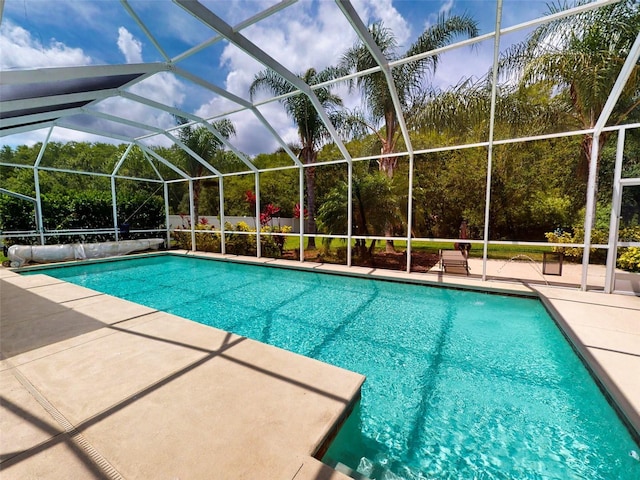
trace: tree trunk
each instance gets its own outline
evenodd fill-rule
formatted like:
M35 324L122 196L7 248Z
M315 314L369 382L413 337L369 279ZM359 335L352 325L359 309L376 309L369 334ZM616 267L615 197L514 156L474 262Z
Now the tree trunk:
M201 180L193 180L193 196L194 214L195 224L197 225L199 222L199 200L202 187Z
M591 159L591 155L593 144L593 135L585 135L581 144L583 155L577 168L576 175L578 181L585 185L585 203L586 201L586 193L588 189L589 168ZM603 147L609 135L605 132L602 132L599 137L598 152L596 163L595 181L594 190L594 198L596 205L597 203L599 170ZM596 211L594 207L593 218L593 225L595 225L595 219Z
M360 222L358 226L360 230L365 237L369 235L367 224L366 214L362 200L360 195L358 194L356 199L359 213L357 221ZM361 247L358 254L363 261L367 258L372 258L372 250L375 245L375 240L373 240L369 249L367 249L366 244L366 240L361 240Z
M306 229L305 233L310 234L315 234L317 230L315 216L316 216L315 197L315 167L309 167L305 169L307 205L308 216L306 224ZM311 149L305 148L303 151L303 156L306 164L314 164L316 155ZM315 237L308 237L308 242L307 249L316 249ZM301 208L301 212L304 212L304 205ZM303 217L305 213L301 213Z
M392 110L385 113L385 117L386 135L381 150L382 157L379 161L379 168L389 179L393 178L397 164L397 157L385 157L385 155L393 153L394 147L394 139L397 128L397 124L395 116L395 112Z
M397 157L383 157L379 160L379 168L389 179L393 178L397 164ZM387 137L387 141L383 145L381 152L382 155L392 153L392 144ZM393 240L386 240L385 249L385 253L395 253L396 251L394 245ZM388 220L385 226L385 237L393 236L393 226ZM389 133L389 128L386 129Z
M588 181L589 167L590 162L593 139L592 135L585 135L581 143L582 154L576 170L576 174L577 180L586 186Z
M397 157L382 157L379 162L379 167L380 171L384 173L387 178L392 179L394 175L397 162ZM390 152L382 152L383 154Z

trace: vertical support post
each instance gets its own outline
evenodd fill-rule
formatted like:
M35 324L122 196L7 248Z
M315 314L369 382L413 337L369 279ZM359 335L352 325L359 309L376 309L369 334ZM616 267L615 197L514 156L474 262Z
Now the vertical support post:
M223 177L219 175L218 179L219 185L219 207L220 227L221 249L221 254L226 254L226 248L225 227L226 219L225 221L224 200L224 190Z
M190 178L188 182L189 182L189 199L191 231L191 250L195 252L196 250L196 240L195 229L197 220L195 217L194 192L193 179Z
M166 247L168 251L171 246L170 222L169 211L169 197L168 184L167 181L163 182L163 191L165 214L166 238Z
M42 215L42 211L40 206L38 202L35 203L36 225L37 229L39 232L40 239L41 245L44 245L45 243L44 229Z
M581 284L581 291L587 291L588 270L590 257L591 240L591 236L595 214L595 201L597 177L596 179L599 150L599 144L600 132L594 132L589 167L586 207L584 225L584 241Z
M412 150L409 157L409 175L408 194L407 217L407 246L405 254L406 256L406 272L411 273L411 254L412 250L411 246L412 232L413 206L413 184L414 154Z
M618 131L618 139L614 172L612 202L611 207L607 257L604 289L605 293L612 293L614 286L614 275L617 253L617 248L619 224L619 220L622 191L621 178L626 129L622 129Z
M485 214L483 236L483 257L482 280L486 280L486 270L488 254L489 228L491 193L492 169L494 130L497 89L497 82L500 44L500 36L502 12L502 0L498 0L496 6L496 27L494 41L491 102L490 115L489 138L487 157L487 170L485 200Z
M256 252L257 258L261 258L261 232L260 213L261 209L260 190L260 185L259 172L255 172L255 183L256 199L255 212L256 220L255 218L256 232Z
M115 240L119 242L119 228L118 224L117 203L116 190L115 177L111 174L110 180L111 186L112 208L112 219L114 228L115 236Z
M111 191L112 199L113 215L112 213L115 236L115 240L118 241L119 239L119 230L117 210L117 201L115 181L115 176L128 156L133 147L134 143L130 143L125 151L115 166L111 174ZM152 166L153 166L153 162L149 162ZM168 221L167 223L167 229L168 227Z
M353 203L352 199L353 193L352 183L353 177L353 170L352 163L350 160L348 163L348 202L347 207L348 211L347 220L347 266L351 268L352 262L352 232Z
M300 204L299 213L299 253L299 261L304 262L305 253L304 242L305 207L304 188L304 167L298 166L299 174L299 206Z
M42 211L41 197L39 179L39 170L36 166L33 171L36 197L35 200L35 210L36 228L39 234L40 240L40 245L45 245L46 242L44 234Z
M44 229L42 213L41 193L39 179L39 170L38 168L42 160L45 151L53 131L53 127L51 127L48 132L39 152L35 162L33 171L35 191L35 208L36 228L39 233L41 245L45 245L46 241L44 234Z

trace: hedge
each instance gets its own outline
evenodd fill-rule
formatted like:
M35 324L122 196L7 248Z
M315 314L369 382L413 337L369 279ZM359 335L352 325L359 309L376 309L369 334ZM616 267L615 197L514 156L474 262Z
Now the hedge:
M82 229L113 229L113 208L110 194L98 191L87 191L71 194L44 194L41 199L45 232L59 230ZM132 194L123 194L118 197L118 219L120 223L128 222L131 230L165 228L164 200L156 196L149 197L148 193L137 192ZM0 231L24 231L35 230L34 206L28 202L4 194L0 198ZM46 237L49 244L83 241L93 242L113 240L114 235L72 235ZM6 238L4 244L34 244L39 242L38 237ZM144 234L131 234L128 238L143 238L149 236Z

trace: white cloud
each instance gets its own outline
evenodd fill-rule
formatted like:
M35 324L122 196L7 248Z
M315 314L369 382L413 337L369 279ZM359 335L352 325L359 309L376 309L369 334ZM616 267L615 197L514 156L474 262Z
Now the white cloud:
M71 48L52 38L47 45L43 45L39 40L33 38L30 32L21 27L16 25L5 19L0 30L0 50L2 54L0 58L0 68L6 69L21 68L38 68L43 67L66 66L88 65L92 63L92 59L79 48Z
M271 152L278 148L278 142L251 111L243 111L228 116L236 128L236 135L229 141L239 150L249 155L253 155L264 152ZM209 118L221 113L237 108L236 104L221 97L214 97L207 103L200 106L193 114L205 118ZM259 108L275 130L281 132L290 127L291 123L281 106L277 104L270 104Z
M301 2L286 9L273 17L242 31L244 35L295 74L301 74L311 67L321 69L338 63L343 52L355 43L357 36L335 4L331 2L317 2L317 12L309 2ZM249 87L255 75L264 68L261 64L232 45L226 45L220 58L220 66L228 70L225 82L225 89L248 100ZM278 143L250 111L232 116L237 135L233 142L239 149L252 155L262 152L270 152L279 147ZM410 26L393 6L391 0L357 0L353 6L366 24L381 20L396 33L400 44L406 43L410 35ZM264 115L286 143L297 142L297 129L278 102L260 107ZM237 108L234 104L222 98L215 97L195 111L198 116L209 117ZM359 96L348 93L346 88L336 88L349 108L359 104Z
M439 14L442 15L448 15L453 7L454 3L454 0L445 0L442 4L439 10Z
M461 80L471 77L475 79L482 77L488 73L492 65L493 45L493 41L484 41L472 48L468 46L455 49L440 55L438 66L434 76L428 79L432 86L445 90L453 86L458 85Z
M112 143L116 144L121 143L119 140L115 140L108 137L101 136L79 131L62 126L60 127L55 127L52 134L50 141L61 142L59 143L72 142L88 142L92 143L97 142L108 143ZM97 121L92 124L92 128L100 128L101 121Z
M173 73L167 72L161 72L133 86L130 90L134 93L171 106L180 107L183 103L186 96L185 86Z
M99 111L151 126L160 129L167 129L175 126L175 120L170 113L127 99L119 97L114 97L100 102L96 107ZM135 94L169 106L180 108L186 96L184 84L178 80L174 74L167 72L161 72L131 87L130 91ZM131 126L101 120L97 120L101 127L111 132L126 136L147 134L151 131L134 130ZM163 136L158 136L156 144L170 147L171 141Z
M393 0L357 0L354 4L355 9L366 24L370 24L378 21L382 21L384 25L394 33L400 46L407 44L411 37L412 33L410 24L393 5Z
M119 49L124 55L127 63L142 63L142 42L135 38L126 28L121 26L118 30L118 37L117 44Z
M453 9L454 8L455 0L442 0L440 7L437 12L430 13L427 18L424 24L424 28L425 30L431 27L437 23L440 16L448 17Z
M131 92L136 94L170 106L179 107L183 104L186 95L185 90L185 86L173 73L167 72L160 72L136 84L131 88ZM135 37L125 27L120 27L118 30L119 35L117 43L120 50L125 56L127 63L139 63L143 62L142 48L142 42Z
M257 45L295 74L301 74L311 67L321 69L331 64L337 64L344 45L350 45L356 38L344 19L336 18L336 13L341 16L334 5L327 2L319 2L317 16L313 18L307 8L308 4L295 5L278 15L277 21L271 20L252 27L243 32L253 43ZM221 66L229 70L225 80L225 89L239 96L248 99L249 87L255 75L265 67L234 46L228 44L223 51L220 61ZM263 152L271 152L279 147L278 142L251 112L233 115L232 120L236 128L237 134L233 142L239 149L251 155ZM273 103L260 108L263 114L285 142L289 143L297 141L297 130L279 103ZM222 98L216 97L198 109L195 113L206 118L235 108L232 103ZM349 35L345 40L345 34Z

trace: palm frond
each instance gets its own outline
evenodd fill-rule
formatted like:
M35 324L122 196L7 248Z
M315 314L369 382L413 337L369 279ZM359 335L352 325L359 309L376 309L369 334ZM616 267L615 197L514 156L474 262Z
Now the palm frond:
M262 91L273 94L277 96L286 94L295 91L295 87L274 71L269 68L258 73L255 77L249 88L250 98L253 100L257 92Z
M305 152L313 152L330 138L329 132L310 98L305 94L299 93L280 99L280 101L288 115L297 125L302 148ZM258 91L265 91L277 96L292 93L296 91L295 87L272 70L263 70L256 75L250 87L250 95L252 99ZM339 67L330 67L318 72L314 67L297 76L307 84L311 86L344 76L345 70ZM342 106L342 99L331 91L332 85L316 89L314 93L323 108L327 111L330 118L340 121L340 117L337 113L337 108Z
M404 56L409 57L423 53L443 47L449 44L458 36L464 36L471 38L478 35L478 26L477 22L467 15L446 16L442 13L435 24L425 30L411 46ZM435 71L438 61L438 56L432 56L410 63L413 72L423 72L426 68L430 67Z

